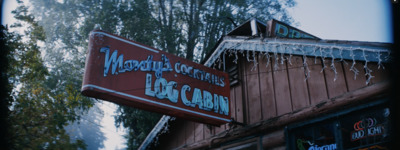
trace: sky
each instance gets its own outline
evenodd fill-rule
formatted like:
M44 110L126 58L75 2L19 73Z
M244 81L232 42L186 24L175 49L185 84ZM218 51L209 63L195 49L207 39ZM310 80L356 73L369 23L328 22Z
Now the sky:
M297 6L289 11L294 20L300 24L297 28L321 38L326 39L359 41L382 42L386 42L393 43L392 34L390 0L297 0Z
M1 8L2 12L1 22L3 25L8 24L13 24L11 23L16 21L15 20L12 15L11 12L12 10L16 8L17 4L16 0L3 0L2 9Z
M392 43L391 13L390 6L390 0L298 0L296 7L289 10L290 14L298 24L297 28L314 35L323 39L360 41L383 42ZM101 122L102 130L107 138L107 139L104 143L106 149L125 148L124 142L123 133L120 128L118 131L114 125L114 112L117 107L115 104L104 102L101 107L105 113ZM3 4L2 15L2 25L11 24L16 21L12 16L11 11L16 8L16 4L15 0L5 0Z
M100 104L100 108L104 111L104 115L101 121L101 126L102 126L101 130L105 135L106 139L104 142L104 149L108 150L111 149L115 150L119 149L123 149L126 148L125 142L127 141L122 137L125 133L125 132L122 127L118 128L115 127L115 123L114 116L116 115L115 110L119 107L115 104L110 102L104 101Z

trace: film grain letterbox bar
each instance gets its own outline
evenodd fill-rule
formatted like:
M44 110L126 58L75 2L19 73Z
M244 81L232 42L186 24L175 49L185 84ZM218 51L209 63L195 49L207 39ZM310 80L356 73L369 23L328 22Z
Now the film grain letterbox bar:
M215 125L219 125L230 121L230 91L228 74L193 62L159 50L100 30L95 30L90 33L89 48L86 60L82 89L82 93L87 96L102 99L124 105L190 120Z

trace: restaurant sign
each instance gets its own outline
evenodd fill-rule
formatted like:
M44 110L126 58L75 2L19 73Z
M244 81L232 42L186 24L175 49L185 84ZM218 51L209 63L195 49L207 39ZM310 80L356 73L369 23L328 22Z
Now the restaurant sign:
M229 99L230 94L229 79L228 74L193 62L139 43L99 30L95 30L90 33L89 46L86 60L84 77L83 78L82 93L87 96L101 99L137 108L195 121L214 125L218 125L230 122Z

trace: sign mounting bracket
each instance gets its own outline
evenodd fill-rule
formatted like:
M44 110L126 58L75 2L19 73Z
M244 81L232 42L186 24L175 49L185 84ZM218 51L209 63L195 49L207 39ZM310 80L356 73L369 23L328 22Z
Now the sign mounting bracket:
M231 122L228 124L236 125L245 126L248 124L245 123L236 121L234 118L231 118Z

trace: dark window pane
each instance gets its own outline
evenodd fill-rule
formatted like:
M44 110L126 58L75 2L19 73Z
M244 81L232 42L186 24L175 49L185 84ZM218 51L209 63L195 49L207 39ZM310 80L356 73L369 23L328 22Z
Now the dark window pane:
M370 111L362 113L355 114L344 117L340 120L342 136L343 136L343 147L346 149L362 149L370 147L377 148L384 148L384 144L389 141L390 120L389 119L390 112L388 108L379 109Z
M330 123L324 123L326 124L321 124L313 126L302 128L297 129L294 133L294 140L296 145L296 149L301 150L308 150L327 149L332 150L337 149L335 134L334 124Z

